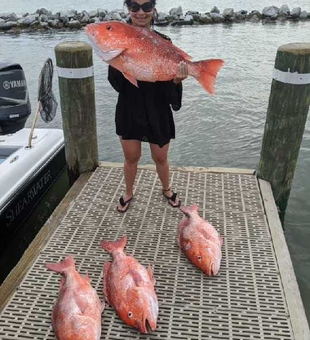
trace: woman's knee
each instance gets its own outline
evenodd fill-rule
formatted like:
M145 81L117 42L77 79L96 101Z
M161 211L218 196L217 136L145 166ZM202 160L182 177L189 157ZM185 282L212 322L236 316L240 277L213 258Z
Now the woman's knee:
M150 144L152 158L156 165L160 165L162 166L167 164L168 162L168 154L169 144L164 145L166 146L160 147L158 145Z
M141 143L140 141L132 140L121 140L121 143L123 148L123 152L125 160L126 163L130 165L136 165L138 162L141 156Z
M125 160L127 164L132 165L137 165L141 156L141 154L136 153L138 154L125 155Z
M152 154L152 158L155 163L155 164L160 165L164 165L166 164L168 160L167 159L167 154L156 155Z

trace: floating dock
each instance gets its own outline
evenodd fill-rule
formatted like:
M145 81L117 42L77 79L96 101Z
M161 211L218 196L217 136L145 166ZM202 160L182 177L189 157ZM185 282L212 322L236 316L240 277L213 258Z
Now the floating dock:
M124 215L116 211L116 202L125 191L122 164L101 163L94 173L82 174L35 239L17 266L2 285L0 292L0 338L4 340L21 339L55 340L51 324L51 312L58 294L60 276L46 269L45 263L59 260L68 254L73 255L80 274L88 272L93 286L102 300L102 270L104 262L111 258L99 245L100 239L114 240L124 235L128 236L126 251L146 266L150 264L153 268L159 304L159 317L156 331L147 335L142 335L122 322L108 303L102 315L102 339L113 340L120 339L211 340L241 340L246 339L275 340L310 340L309 329L292 265L270 186L266 181L258 180L253 170L213 168L195 168L171 167L171 184L185 205L197 202L200 214L212 223L224 238L222 249L223 256L220 272L216 277L208 277L191 264L176 244L177 225L184 215L178 210L171 207L161 193L161 185L153 166L140 166L136 179L134 198L128 211Z

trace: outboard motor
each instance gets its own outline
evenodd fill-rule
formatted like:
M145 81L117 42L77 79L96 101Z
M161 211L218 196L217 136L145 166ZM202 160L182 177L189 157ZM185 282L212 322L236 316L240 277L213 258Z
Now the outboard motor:
M29 115L31 114L31 108L25 76L22 68L18 63L0 62L0 135L9 134L14 133L23 128Z

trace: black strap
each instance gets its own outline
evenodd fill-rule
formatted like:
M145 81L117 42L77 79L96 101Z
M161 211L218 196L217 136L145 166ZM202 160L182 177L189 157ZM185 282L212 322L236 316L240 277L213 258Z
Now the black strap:
M126 201L125 202L122 195L119 200L120 203L122 207L123 207L132 200L132 197Z

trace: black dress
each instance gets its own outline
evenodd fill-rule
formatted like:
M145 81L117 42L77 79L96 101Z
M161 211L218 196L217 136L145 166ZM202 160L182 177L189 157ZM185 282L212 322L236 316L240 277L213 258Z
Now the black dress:
M138 81L138 87L135 86L126 79L121 72L110 66L109 65L108 79L112 86L119 94L116 109L115 121L116 125L116 133L125 140L131 139L150 142L158 145L161 147L170 142L170 139L175 139L175 128L171 106L174 111L178 111L181 107L182 97L182 83L177 85L172 81L164 81L152 82Z

